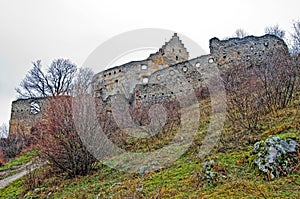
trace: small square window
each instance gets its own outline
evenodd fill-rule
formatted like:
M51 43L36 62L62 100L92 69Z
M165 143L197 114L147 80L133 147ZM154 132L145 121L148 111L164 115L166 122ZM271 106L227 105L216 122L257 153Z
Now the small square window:
M143 77L143 81L142 79L143 83L143 84L147 84L148 82L148 77Z
M143 70L147 70L147 65L142 65L141 68Z

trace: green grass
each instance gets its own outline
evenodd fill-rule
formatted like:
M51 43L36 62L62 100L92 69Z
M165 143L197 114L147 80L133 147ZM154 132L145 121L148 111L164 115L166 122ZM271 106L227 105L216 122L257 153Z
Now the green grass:
M93 172L85 176L81 176L71 179L67 179L63 176L54 176L45 180L36 190L30 190L27 194L28 198L74 198L179 198L290 198L300 198L300 173L298 172L269 181L266 176L252 165L253 155L250 154L253 150L253 144L248 140L264 140L271 135L277 135L283 138L291 138L300 141L300 131L299 102L295 101L290 106L275 113L271 113L264 118L261 122L263 127L260 132L246 135L240 134L235 135L230 125L227 124L220 142L214 149L211 154L203 159L199 159L197 155L206 131L208 123L203 122L189 150L177 160L166 167L162 169L148 173L143 176L136 174L122 172L97 163ZM215 170L225 177L219 178L211 184L203 179L203 161L213 160L217 163ZM0 198L14 198L21 195L23 190L22 181L18 180L13 184L0 191Z
M4 166L0 167L0 171L3 171L11 169L14 167L20 166L20 165L28 163L33 157L37 156L38 151L34 150L29 151L25 152L24 152L14 159L11 160L7 163ZM14 198L18 198L18 196L22 194L23 190L22 178L17 180L0 191L0 198L7 198L11 199ZM5 175L0 177L0 180L4 178L15 174L20 171L13 171Z
M38 151L34 150L30 150L32 151L29 151L22 153L16 158L11 160L7 163L4 166L0 167L0 171L2 171L10 169L14 167L19 166L23 164L27 163L34 157L38 154Z
M3 198L12 199L17 198L22 194L23 188L22 179L20 179L13 182L13 183L4 188L5 189L0 190L0 198L1 198L5 199Z
M40 187L41 192L30 192L29 196L40 198L44 198L51 192L52 198L95 198L99 195L99 198L124 198L128 197L145 198L205 198L263 198L264 195L267 198L298 198L300 194L299 186L295 185L291 179L293 179L300 183L299 174L295 174L288 177L282 177L273 181L267 181L256 169L251 167L246 163L238 163L241 156L238 152L225 154L224 153L216 154L212 157L225 171L226 179L223 179L211 186L198 180L197 174L201 173L203 161L193 157L193 154L188 154L182 157L172 164L162 170L149 173L142 177L135 174L124 173L105 167L89 175L72 179L63 179L58 177L54 177L56 182L55 184L45 184Z
M238 151L233 150L227 153L216 153L208 158L213 159L219 164L221 168L225 168L226 179L224 179L211 186L198 180L197 174L201 174L203 160L196 158L194 153L190 153L186 154L176 161L164 169L146 174L142 177L136 174L125 173L104 166L100 166L97 170L87 176L77 177L73 179L66 179L57 175L34 191L29 191L27 195L30 198L46 198L50 192L51 198L95 198L99 195L99 198L124 198L129 197L146 198L182 198L264 198L298 198L300 194L299 186L295 185L291 179L300 184L300 178L299 173L286 177L282 177L273 181L268 181L254 168L245 162L238 163L243 159L243 154ZM0 198L14 198L22 193L22 181L18 180L0 192ZM144 187L141 191L137 191L140 187Z

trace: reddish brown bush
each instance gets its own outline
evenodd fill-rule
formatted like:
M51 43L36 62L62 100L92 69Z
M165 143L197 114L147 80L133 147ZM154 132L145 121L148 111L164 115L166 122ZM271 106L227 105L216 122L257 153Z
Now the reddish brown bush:
M6 163L5 162L4 156L2 150L0 150L0 166L2 166Z
M41 147L41 157L46 160L49 161L52 166L62 172L67 173L69 177L73 177L77 175L84 175L88 173L92 168L92 164L95 162L95 158L88 152L86 148L83 144L77 132L72 116L72 101L71 97L57 97L49 100L47 107L45 107L45 119L38 124L33 130L40 147Z
M14 134L10 135L6 138L1 138L0 143L0 149L2 150L4 159L7 161L7 160L15 157L20 154L23 150L27 149L33 142L31 135L27 135L19 133L18 134Z
M297 79L299 75L299 70L294 60L290 56L285 49L279 49L277 50L268 52L267 59L263 61L259 64L255 63L248 63L248 65L237 63L233 63L228 71L223 74L227 95L229 111L229 119L243 128L252 131L258 128L261 116L269 112L278 110L287 106L291 100L295 91Z

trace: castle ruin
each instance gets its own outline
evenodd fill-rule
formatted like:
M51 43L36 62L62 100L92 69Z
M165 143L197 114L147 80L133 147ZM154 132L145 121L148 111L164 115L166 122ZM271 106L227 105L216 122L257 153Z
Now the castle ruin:
M196 90L205 87L207 77L205 73L213 64L217 66L220 71L226 71L234 64L238 64L244 67L259 66L266 62L271 56L277 52L288 56L289 54L287 46L282 39L272 35L265 35L260 37L250 36L243 38L232 38L225 40L220 40L217 38L212 38L209 42L210 54L190 59L189 54L183 43L175 32L170 40L163 45L156 53L150 55L147 59L139 61L134 61L102 71L95 75L93 79L92 86L95 98L103 102L108 101L111 96L118 95L124 95L132 103L140 103L152 101L158 101L164 98L171 98L177 93L182 92L185 87L184 84L188 84L190 89ZM10 126L10 133L16 132L20 128L29 133L31 127L41 119L42 107L48 101L44 98L36 99L22 99L12 102ZM184 78L177 78L180 76Z
M149 77L155 72L166 68L172 65L188 60L189 54L181 41L176 33L175 33L170 40L161 47L158 52L150 55L147 59L139 61L134 61L102 71L95 75L93 82L93 89L95 92L96 97L101 97L105 99L109 96L117 94L126 93L128 97L133 91L136 85L141 84L147 84L149 81Z

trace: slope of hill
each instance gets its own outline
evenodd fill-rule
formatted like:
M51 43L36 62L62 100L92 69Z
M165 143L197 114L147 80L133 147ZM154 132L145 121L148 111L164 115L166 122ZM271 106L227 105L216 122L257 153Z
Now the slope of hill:
M299 143L300 139L300 95L297 95L287 108L282 109L264 116L260 122L260 129L255 132L250 133L239 131L235 131L235 127L228 122L226 124L220 141L213 151L208 156L203 159L197 157L203 136L207 129L209 117L205 117L201 120L199 129L192 145L186 153L173 163L164 168L154 172L150 172L143 175L126 173L112 169L99 163L95 164L93 172L86 176L79 176L73 179L68 179L64 176L60 175L50 174L47 166L17 181L0 191L0 198L13 198L17 197L28 198L300 198L300 192L299 149L298 152L298 162L294 173L289 175L284 175L278 178L271 180L257 169L253 163L254 156L252 152L254 148L253 145L256 141L264 140L271 135L277 135L283 138L291 138L295 140ZM201 101L201 107L208 112L210 108L208 101ZM31 187L27 184L35 184L37 187Z

